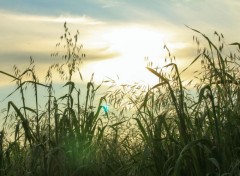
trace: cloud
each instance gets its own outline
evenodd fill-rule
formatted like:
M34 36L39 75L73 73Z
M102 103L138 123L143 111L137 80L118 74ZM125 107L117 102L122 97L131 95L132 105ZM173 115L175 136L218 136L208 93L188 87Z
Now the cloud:
M59 23L63 23L67 21L69 23L75 24L90 25L94 25L101 24L104 22L88 17L90 16L83 15L81 16L71 15L67 13L56 16L52 16L36 15L32 15L14 12L7 11L3 10L0 10L0 16L3 18L7 18L10 20L20 21L25 22L44 22Z
M2 69L6 70L11 71L12 67L15 65L22 67L29 65L30 57L34 60L37 65L42 65L49 66L54 63L60 63L64 61L61 57L62 56L56 57L51 57L50 53L44 52L25 52L21 51L23 52L0 52L0 70ZM114 59L114 58L119 56L121 54L116 51L110 51L108 48L104 47L105 48L94 48L84 49L83 52L86 56L83 60L83 62L91 62L109 59Z
M112 51L107 47L103 47L105 48L97 48L87 49L83 52L86 53L86 59L84 60L89 61L97 61L101 60L112 59L116 57L120 56L120 53L116 51Z

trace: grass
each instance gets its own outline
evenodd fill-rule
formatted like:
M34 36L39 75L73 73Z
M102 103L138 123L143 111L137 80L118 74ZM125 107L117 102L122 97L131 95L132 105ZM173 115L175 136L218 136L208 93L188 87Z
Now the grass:
M51 176L58 175L96 175L100 176L113 175L145 176L164 175L174 176L187 175L201 176L205 175L234 176L240 174L240 110L239 59L240 46L238 42L227 45L222 34L214 33L218 42L214 42L200 31L187 27L197 35L192 38L197 45L198 55L187 68L180 72L177 65L173 62L174 58L166 46L164 47L169 53L165 67L160 68L151 66L146 68L155 76L159 77L159 83L152 87L147 87L137 84L114 87L114 81L110 80L111 86L102 97L97 98L97 94L102 84L94 85L94 76L86 85L86 92L71 80L74 73L79 72L79 79L82 79L79 68L82 60L86 57L82 50L82 45L78 46L78 33L73 37L64 23L64 33L61 37L61 42L56 45L59 49L62 45L65 49L62 55L58 52L52 53L52 57L62 57L63 62L51 65L46 75L46 83L40 83L35 72L33 59L28 68L22 72L15 66L13 75L0 70L0 73L16 81L16 89L6 97L20 93L22 105L18 106L13 101L9 101L3 129L0 134L0 175L47 175ZM54 70L58 73L60 78L65 81L66 93L59 97L55 97L54 82L52 75ZM183 84L182 74L196 63L201 63L201 68L196 73L194 78L195 83ZM40 108L39 97L39 89L46 89L46 104L44 108ZM34 95L30 99L26 94L28 87L32 88ZM108 111L106 104L110 105L116 112ZM129 107L132 111L131 116L125 112ZM12 137L7 136L9 126L12 133ZM170 68L171 73L165 73L164 68ZM27 106L26 101L31 101L33 106ZM188 93L193 90L197 93L195 94ZM201 44L199 38L204 41Z

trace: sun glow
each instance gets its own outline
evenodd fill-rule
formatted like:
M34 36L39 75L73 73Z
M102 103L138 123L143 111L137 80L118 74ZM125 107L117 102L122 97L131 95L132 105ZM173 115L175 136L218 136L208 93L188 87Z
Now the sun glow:
M125 83L142 82L146 84L157 84L158 79L146 70L147 62L145 58L157 65L161 66L165 65L162 51L164 44L164 40L166 36L162 33L154 30L150 28L139 26L132 26L130 27L126 27L114 28L109 30L105 32L101 39L103 41L109 45L109 50L114 51L119 53L119 56L112 59L97 61L92 62L86 65L84 69L86 71L93 70L95 74L95 78L100 79L104 79L100 76L116 77L117 74L121 83Z

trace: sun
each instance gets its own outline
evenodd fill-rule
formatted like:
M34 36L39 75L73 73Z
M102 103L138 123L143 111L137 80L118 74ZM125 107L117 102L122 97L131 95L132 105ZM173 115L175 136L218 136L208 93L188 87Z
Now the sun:
M106 77L116 78L116 74L118 76L121 83L136 83L134 82L142 83L150 85L154 85L158 82L158 78L153 75L146 69L147 63L146 58L157 65L161 66L165 65L164 60L162 56L162 52L164 44L164 39L166 34L164 34L152 28L143 26L135 25L130 26L124 26L107 29L101 37L98 36L98 40L104 41L105 45L109 45L109 50L119 53L118 56L111 59L96 61L86 64L83 69L83 72L87 72L94 71L95 75L94 78L98 80L102 80Z

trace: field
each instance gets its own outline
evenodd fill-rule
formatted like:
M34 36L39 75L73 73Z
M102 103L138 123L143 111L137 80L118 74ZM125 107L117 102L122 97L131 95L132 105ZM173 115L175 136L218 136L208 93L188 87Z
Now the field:
M239 79L240 43L226 44L222 34L214 33L216 43L199 31L189 27L190 30L195 32L193 40L197 48L197 56L193 58L192 63L183 70L179 70L167 46L163 47L168 53L165 66L161 67L153 67L150 62L146 68L154 76L159 78L159 83L153 87L149 87L139 84L116 86L114 80L108 80L99 85L94 84L94 75L82 90L72 79L73 74L78 73L81 62L86 57L82 50L82 46L78 44L78 32L73 37L69 32L68 27L64 23L64 32L57 47L64 46L64 53L57 52L50 55L54 57L62 57L63 63L57 63L50 66L46 76L46 82L39 82L36 74L33 59L26 70L20 71L15 65L13 74L0 70L1 74L7 76L16 83L16 90L5 97L20 95L21 106L12 101L8 101L7 114L0 135L0 175L65 176L91 175L102 176L152 176L156 175L213 176L233 176L240 175L240 83ZM54 79L56 71L67 91L59 97L55 97ZM188 82L182 80L182 74L188 71L195 64L199 64L199 68ZM45 98L47 103L42 107L39 101L39 89L46 90ZM100 98L98 93L102 86L108 86L105 93ZM28 90L32 90L32 96L26 96ZM164 72L165 67L170 69L168 73ZM31 106L25 103L31 101Z

